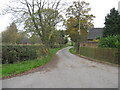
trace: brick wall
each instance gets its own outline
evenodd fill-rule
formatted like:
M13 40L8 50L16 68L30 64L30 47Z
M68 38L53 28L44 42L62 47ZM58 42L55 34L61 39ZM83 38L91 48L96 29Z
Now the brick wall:
M84 47L98 47L98 43L96 42L84 42L79 44L81 45L79 46Z

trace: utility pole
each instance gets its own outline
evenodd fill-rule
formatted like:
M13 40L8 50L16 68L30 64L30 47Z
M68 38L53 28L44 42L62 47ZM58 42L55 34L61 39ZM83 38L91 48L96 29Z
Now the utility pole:
M77 38L78 36L77 41L77 49L76 47L77 51L76 49L77 53L79 53L80 47L80 9L81 11L80 5L80 1L78 1L78 8L79 6L78 10L79 8L78 13L78 19L79 25L78 34Z
M80 36L80 1L78 1L79 5L79 30L78 31Z

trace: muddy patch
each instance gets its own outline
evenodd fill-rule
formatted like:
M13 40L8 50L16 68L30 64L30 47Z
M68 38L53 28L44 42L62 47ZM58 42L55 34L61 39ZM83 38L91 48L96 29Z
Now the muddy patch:
M91 65L88 67L97 67L95 65Z

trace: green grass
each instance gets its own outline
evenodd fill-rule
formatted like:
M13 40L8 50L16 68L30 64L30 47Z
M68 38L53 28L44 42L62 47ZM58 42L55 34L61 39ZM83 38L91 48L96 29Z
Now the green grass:
M70 48L69 51L73 54L78 54L76 53L74 48Z
M3 64L2 67L2 77L9 76L16 74L18 74L32 69L46 64L47 63L51 60L52 60L53 55L59 50L62 48L56 48L54 49L50 49L50 54L47 56L39 60L32 60L24 61L14 64ZM0 68L1 70L1 66Z
M72 44L70 40L67 44L69 46L73 45Z
M2 64L0 64L0 79L2 76Z

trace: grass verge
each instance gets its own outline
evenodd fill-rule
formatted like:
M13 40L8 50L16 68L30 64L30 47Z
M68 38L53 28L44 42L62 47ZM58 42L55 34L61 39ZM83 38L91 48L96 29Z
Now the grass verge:
M21 73L32 69L37 67L45 65L47 63L52 60L53 56L57 51L61 49L62 48L56 48L54 49L50 49L50 54L47 56L39 60L35 59L37 60L33 60L23 61L19 63L13 64L3 64L2 67L2 77L11 76L12 75Z
M69 51L73 54L78 54L76 53L74 48L70 48Z

